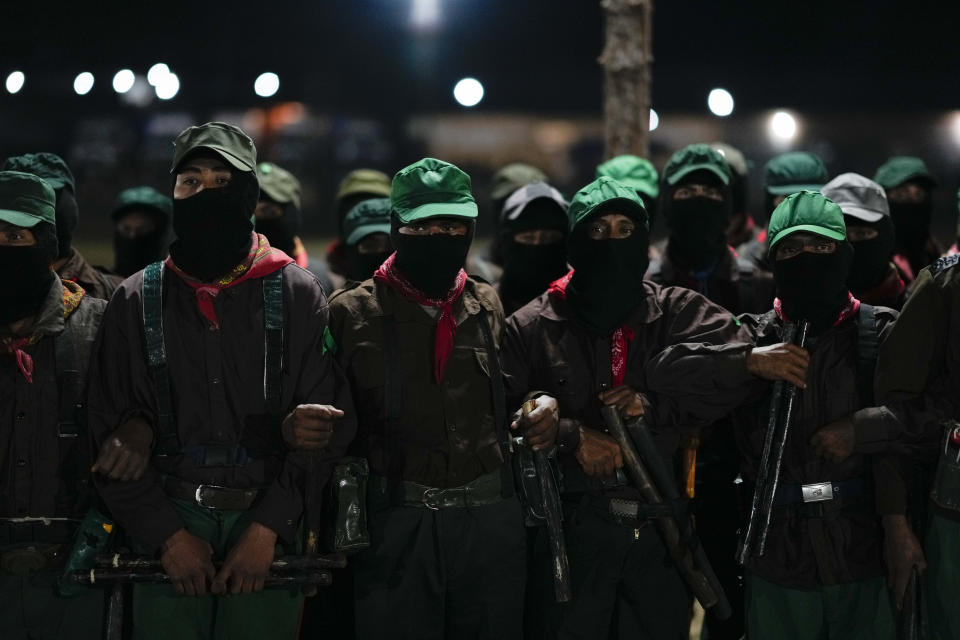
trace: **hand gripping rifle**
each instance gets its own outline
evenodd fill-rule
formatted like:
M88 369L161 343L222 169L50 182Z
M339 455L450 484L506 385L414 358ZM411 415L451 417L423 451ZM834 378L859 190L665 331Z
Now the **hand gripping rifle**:
M765 438L747 525L737 553L737 561L743 566L752 557L764 554L785 445L788 436L793 409L797 393L797 387L781 380L774 383ZM784 342L796 343L801 348L805 347L809 329L809 321L801 321L798 325L790 323L784 327Z
M681 498L673 475L668 469L655 445L653 438L643 417L634 418L625 425L617 408L613 406L603 406L601 413L608 430L620 446L627 474L648 504L671 506L678 505ZM663 541L683 580L705 610L709 610L718 620L727 620L732 614L731 607L686 514L677 508L669 508L666 515L658 517L655 522Z

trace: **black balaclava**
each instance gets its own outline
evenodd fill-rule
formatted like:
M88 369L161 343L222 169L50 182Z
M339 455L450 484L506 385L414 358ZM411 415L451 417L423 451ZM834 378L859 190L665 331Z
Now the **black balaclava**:
M889 206L895 232L896 247L909 251L920 249L928 238L932 212L932 199L928 191L925 199L917 203L897 203L889 200Z
M849 288L855 292L866 290L878 285L887 277L890 269L890 261L894 248L894 230L890 218L885 217L875 222L869 222L850 216L845 216L846 227L857 226L867 227L877 230L878 234L876 238L850 243L854 251L848 279Z
M347 277L352 280L357 281L362 281L371 277L374 273L386 260L393 252L393 248L391 245L385 252L369 253L360 253L358 250L358 244L345 245L347 260Z
M784 313L792 320L810 320L810 332L815 335L823 332L835 323L848 299L848 275L853 256L853 249L848 242L839 242L836 252L829 254L814 254L806 252L785 260L775 260L772 254L774 277Z
M70 255L72 248L72 237L79 221L79 208L73 193L69 188L64 187L56 191L57 196L55 213L56 227L56 233L58 244L58 253L57 258L65 258Z
M229 272L249 255L254 224L252 220L258 199L259 186L254 173L233 171L231 181L222 188L205 189L187 198L173 200L172 224L176 239L170 246L170 255L176 265L190 275L203 281L210 281Z
M300 225L300 212L293 203L277 204L283 208L283 213L280 217L265 219L257 219L255 223L256 232L264 234L272 247L276 248L292 256L295 248L295 241Z
M151 264L166 257L169 244L169 224L165 215L147 209L131 207L130 211L142 211L153 217L156 224L155 228L150 232L131 238L126 237L115 231L113 241L115 259L114 266L114 271L122 276L127 277ZM124 213L119 213L117 220L122 219Z
M8 246L0 247L0 282L5 283L0 289L0 324L6 324L35 315L39 312L54 280L50 267L58 252L58 242L55 227L48 223L39 223L31 229L37 239L37 244L32 246Z
M551 282L564 275L567 271L566 214L558 204L548 198L539 198L527 204L516 219L503 221L500 236L503 258L503 274L501 280L501 290L504 298L521 304L536 298L545 291ZM515 233L539 229L560 231L564 234L557 242L540 245L521 244L514 241Z
M671 189L664 197L665 215L670 232L668 248L671 259L680 266L695 272L702 271L716 265L722 257L727 246L726 234L731 212L731 198L729 190L716 175L708 171L695 171ZM718 187L723 190L724 198L721 202L702 197L696 197L685 200L673 200L673 192L682 185L693 182Z
M626 239L592 240L588 234L591 221L613 211L623 213L623 207L602 207L575 226L568 239L568 259L575 272L567 288L567 296L571 308L581 323L592 333L602 336L609 336L643 301L645 293L642 281L648 266L648 232L638 221L636 231Z
M463 220L469 223L468 233L463 236L453 236L445 234L427 235L422 236L403 234L399 232L401 224L396 217L391 217L391 239L397 255L395 265L405 278L427 297L437 299L444 298L455 282L457 275L464 265L475 231L475 220Z

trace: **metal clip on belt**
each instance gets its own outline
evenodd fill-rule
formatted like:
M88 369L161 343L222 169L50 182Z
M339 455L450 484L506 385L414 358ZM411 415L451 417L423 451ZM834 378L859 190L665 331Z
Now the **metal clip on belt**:
M168 478L164 483L164 487L168 496L185 501L191 501L204 508L222 510L246 510L252 507L259 495L260 490L256 488L240 489L204 484L194 484L176 479Z

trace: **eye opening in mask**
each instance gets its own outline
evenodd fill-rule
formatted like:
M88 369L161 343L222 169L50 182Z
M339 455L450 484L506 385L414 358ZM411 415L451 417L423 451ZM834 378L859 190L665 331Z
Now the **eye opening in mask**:
M592 240L622 240L630 237L637 231L637 226L633 219L622 213L609 210L593 217L588 224L587 235Z
M838 246L836 241L816 234L805 232L798 232L784 238L776 247L774 256L776 261L791 259L803 253L809 253L817 255L831 254L836 253Z

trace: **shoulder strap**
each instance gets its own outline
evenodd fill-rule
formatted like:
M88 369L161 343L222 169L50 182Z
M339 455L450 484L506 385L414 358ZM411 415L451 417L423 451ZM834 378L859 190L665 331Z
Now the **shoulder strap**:
M861 303L857 319L857 366L859 397L861 407L869 407L874 405L873 383L879 348L879 332L876 320L876 309L871 305Z
M78 412L81 408L83 395L84 377L78 362L77 345L77 336L68 321L62 333L55 338L55 354L59 409L58 415L59 425L58 434L59 438L75 438L79 435Z
M156 262L147 266L144 272L141 296L144 335L148 366L157 405L158 444L155 450L156 454L162 456L174 455L180 451L180 444L173 413L173 409L164 340L162 295L164 262Z
M264 396L267 413L273 419L278 419L280 414L282 369L283 365L283 334L284 312L283 287L283 270L280 269L262 278L265 344L264 355L264 372L263 376Z
M507 431L506 399L504 381L497 348L487 314L485 310L481 310L479 317L490 369L492 401L495 426L503 460L501 468L501 495L505 498L512 496L514 491L512 468L510 460L511 454L509 437Z

